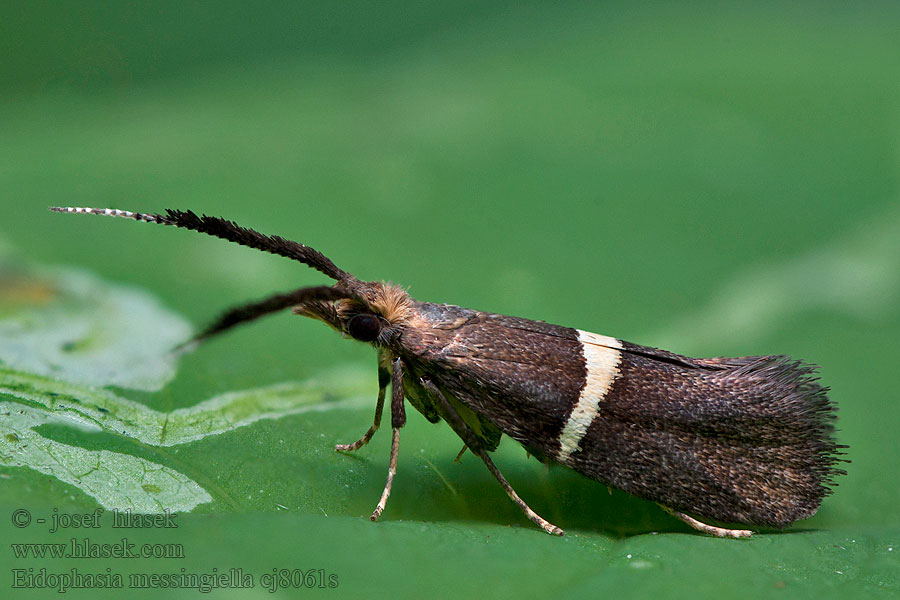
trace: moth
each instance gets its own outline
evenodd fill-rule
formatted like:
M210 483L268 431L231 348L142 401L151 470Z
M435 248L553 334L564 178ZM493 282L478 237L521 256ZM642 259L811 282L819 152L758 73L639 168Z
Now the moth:
M544 532L562 536L564 531L538 515L519 496L490 458L505 433L543 462L562 464L592 479L652 501L700 532L722 537L750 537L752 530L722 527L705 521L782 528L814 514L840 474L841 450L834 437L835 407L815 375L817 367L780 355L731 358L693 358L567 327L414 299L403 289L391 283L359 280L313 248L275 235L268 236L225 219L171 209L160 215L112 209L52 207L50 211L113 216L192 230L302 262L333 279L334 285L300 288L228 310L191 340L191 345L273 312L291 308L294 314L320 320L340 333L373 346L377 353L378 390L374 421L359 441L335 446L336 451L355 451L366 445L379 428L389 384L392 439L386 486L370 518L374 521L383 513L397 469L400 433L406 421L406 401L433 423L446 421L472 453L481 459L515 504Z

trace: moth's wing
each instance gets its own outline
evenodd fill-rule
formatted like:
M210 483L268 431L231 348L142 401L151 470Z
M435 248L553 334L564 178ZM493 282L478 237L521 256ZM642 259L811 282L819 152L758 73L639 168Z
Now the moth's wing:
M584 382L585 367L577 330L505 316L440 306L441 311L458 310L462 316L440 315L454 326L443 329L418 329L405 335L411 351L405 361L417 377L426 376L455 401L477 416L477 424L485 432L484 439L489 441L489 449L496 448L501 431L523 444L533 454L541 458L555 459L559 446L559 435Z
M456 387L448 384L439 373L432 373L426 377L439 388L471 431L480 442L483 448L488 451L494 451L498 446L503 433L489 418L472 410L469 406L469 402L461 401L455 391ZM433 397L431 393L422 386L419 380L423 373L409 373L405 380L404 387L407 398L413 406L431 422L436 423L443 419L451 423L450 419L445 419L442 406L438 399Z
M782 526L814 513L837 473L838 446L833 438L834 408L814 376L814 368L784 357L756 357L696 359L539 322L460 309L458 314L441 314L447 330L434 332L422 327L411 342L413 369L437 382L444 391L541 458L559 461L586 475L687 513L727 521ZM584 339L611 341L601 354L617 357L611 385L599 392L586 385L589 363L585 356ZM572 452L562 452L561 438L579 401L596 409L574 440Z
M600 411L567 463L580 472L608 482L627 491L686 512L723 521L782 526L815 513L838 471L838 447L833 437L834 407L814 376L814 368L783 356L695 359L623 342L616 380L600 404Z

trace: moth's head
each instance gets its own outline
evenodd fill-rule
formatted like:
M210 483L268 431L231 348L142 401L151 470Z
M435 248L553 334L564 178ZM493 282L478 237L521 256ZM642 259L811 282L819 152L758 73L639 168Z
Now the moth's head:
M341 293L346 293L346 297L333 300L329 299L312 299L294 307L293 313L322 320L338 331L356 340L377 345L387 344L398 335L412 314L412 301L406 291L394 284L383 282L364 282L353 279L345 279L335 284L334 289Z

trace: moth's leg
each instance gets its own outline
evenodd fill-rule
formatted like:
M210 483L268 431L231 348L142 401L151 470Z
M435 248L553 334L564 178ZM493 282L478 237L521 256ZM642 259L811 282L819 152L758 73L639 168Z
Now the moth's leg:
M466 446L482 460L507 493L510 498L525 514L528 518L546 532L553 535L564 535L564 530L552 524L533 511L518 495L493 462L484 449L480 441L449 402L437 386L429 380L422 378L420 383L439 400L448 418L448 422L454 430L463 440Z
M392 388L391 409L392 441L388 475L382 495L370 518L373 521L377 520L384 510L387 501L390 495L393 481L396 471L399 446L399 431L405 424L406 418L404 400L404 392L402 380L403 374L402 360L398 357L392 361L392 379L391 384Z
M389 371L379 366L378 373L379 389L373 424L364 435L364 436L354 443L348 444L339 444L335 445L335 451L353 451L357 450L368 443L380 426L383 411L386 388L391 379L391 375Z
M684 522L698 531L718 537L745 538L751 537L753 532L749 530L732 529L717 527L703 523L685 514L660 504L659 506L666 512Z

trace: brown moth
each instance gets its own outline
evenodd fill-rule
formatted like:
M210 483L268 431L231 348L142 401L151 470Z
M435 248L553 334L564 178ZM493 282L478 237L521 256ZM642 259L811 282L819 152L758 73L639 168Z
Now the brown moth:
M371 517L375 521L383 511L396 473L400 430L404 425L406 400L432 423L444 420L486 466L528 518L548 533L562 535L564 531L539 516L519 497L489 457L505 433L542 461L561 463L586 476L650 500L701 532L724 537L749 537L752 531L710 525L695 518L779 528L813 515L839 474L840 448L834 438L835 407L814 375L815 367L780 355L731 358L692 358L567 327L412 299L402 288L388 283L361 281L312 248L277 236L267 236L220 218L197 215L189 211L167 210L165 214L145 214L113 209L54 207L52 211L114 216L194 230L299 261L336 280L333 285L301 288L229 310L191 340L195 343L272 312L292 307L293 313L320 320L342 333L373 346L377 350L379 388L374 423L360 440L336 446L337 451L354 451L367 444L379 426L389 383L392 437L389 471L383 493Z

